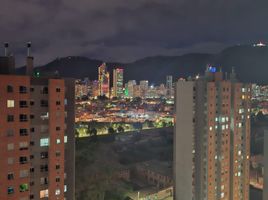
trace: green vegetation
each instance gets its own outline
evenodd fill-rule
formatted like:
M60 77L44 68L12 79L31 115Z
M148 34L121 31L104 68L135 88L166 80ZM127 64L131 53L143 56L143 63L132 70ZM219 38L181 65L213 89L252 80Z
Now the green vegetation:
M174 125L173 123L173 119L171 118L163 118L154 122L146 119L144 123L139 122L131 123L127 123L119 122L115 123L95 122L85 122L77 123L76 128L76 137L87 137L96 135L100 135L117 133L121 133L135 131L139 131L147 129L153 129L157 128L170 127Z

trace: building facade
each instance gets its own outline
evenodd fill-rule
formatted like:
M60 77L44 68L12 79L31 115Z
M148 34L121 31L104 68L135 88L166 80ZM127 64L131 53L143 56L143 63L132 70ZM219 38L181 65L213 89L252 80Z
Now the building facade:
M100 67L99 65L98 72L98 76L99 92L99 96L105 96L109 98L110 96L110 74L107 70L107 68L106 63L103 63Z
M15 75L10 72L8 63L2 60L7 60L6 56L0 58L1 62L0 67L1 74L0 75L0 104L2 109L0 111L0 133L1 158L0 161L0 200L7 200L51 199L52 200L61 199L74 200L74 184L75 180L74 173L75 162L74 117L74 94L75 88L73 79L48 78L32 77L32 69L27 65L27 75ZM30 64L33 59L28 57Z
M208 67L205 76L194 80L178 81L176 85L176 105L174 147L174 164L175 200L205 200L249 200L249 173L250 139L250 111L251 85L241 83L236 80L234 71L230 74L230 78L223 78L223 73L218 71L213 67Z
M173 77L169 75L169 76L166 77L166 84L167 94L166 92L167 97L174 97L173 81Z
M125 71L121 68L117 68L113 70L113 97L122 97L124 95L123 86L123 73Z

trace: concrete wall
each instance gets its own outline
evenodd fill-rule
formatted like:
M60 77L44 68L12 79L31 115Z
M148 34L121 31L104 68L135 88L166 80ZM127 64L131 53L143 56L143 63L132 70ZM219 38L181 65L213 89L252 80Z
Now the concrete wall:
M176 102L175 107L176 111L175 120L174 146L174 173L175 191L174 200L192 200L193 194L192 177L193 173L192 169L193 163L193 137L194 125L193 121L194 115L194 104L193 99L194 93L193 89L194 85L194 82L188 81L189 82L180 81L176 83L176 89L175 93Z

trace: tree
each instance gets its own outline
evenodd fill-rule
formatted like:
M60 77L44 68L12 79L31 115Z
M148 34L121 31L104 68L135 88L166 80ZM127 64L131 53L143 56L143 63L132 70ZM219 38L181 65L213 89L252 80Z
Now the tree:
M90 131L90 136L97 136L97 129L96 128L92 128Z
M119 133L123 133L125 131L123 127L121 126L119 126L117 130Z
M108 133L110 134L114 134L115 132L114 128L110 127L108 129Z
M75 137L77 137L78 138L80 134L78 130L76 128L75 133Z

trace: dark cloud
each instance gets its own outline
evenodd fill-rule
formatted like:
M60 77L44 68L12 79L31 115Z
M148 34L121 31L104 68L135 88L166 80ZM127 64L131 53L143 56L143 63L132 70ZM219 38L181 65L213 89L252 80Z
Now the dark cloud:
M268 40L268 27L266 21L268 14L267 10L268 0L149 0L75 0L2 0L0 11L0 42L9 41L12 45L12 49L17 56L20 65L26 52L24 48L26 41L32 41L34 46L34 53L37 64L43 64L57 57L73 55L80 55L107 60L129 62L146 56L161 55L176 55L191 52L216 52L231 44L254 42L258 40Z

